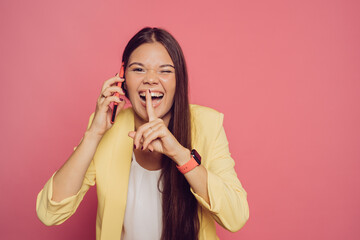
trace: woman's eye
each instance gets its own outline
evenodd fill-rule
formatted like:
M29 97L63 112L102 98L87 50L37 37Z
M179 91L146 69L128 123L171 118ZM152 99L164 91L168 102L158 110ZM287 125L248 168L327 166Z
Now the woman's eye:
M172 73L172 71L170 70L162 70L161 73Z
M138 72L142 72L144 70L141 68L134 68L133 71Z

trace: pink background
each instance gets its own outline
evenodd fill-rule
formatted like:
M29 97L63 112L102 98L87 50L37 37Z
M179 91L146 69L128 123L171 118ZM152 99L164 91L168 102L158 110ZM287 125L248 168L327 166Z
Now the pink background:
M360 13L359 1L330 0L280 1L257 0L253 1L224 0L220 1L117 1L113 0L103 1L55 1L35 0L29 1L0 1L0 57L1 101L0 220L0 239L95 239L96 188L89 191L75 215L60 226L46 227L37 218L35 210L36 196L53 172L61 166L79 142L85 130L89 115L93 112L103 82L114 75L119 69L122 51L130 37L143 26L159 26L168 29L179 41L184 51L189 69L191 93L191 102L215 108L225 114L225 127L239 178L247 191L250 208L250 221L236 234L217 228L220 239L275 239L279 240L326 239L360 239L360 197Z

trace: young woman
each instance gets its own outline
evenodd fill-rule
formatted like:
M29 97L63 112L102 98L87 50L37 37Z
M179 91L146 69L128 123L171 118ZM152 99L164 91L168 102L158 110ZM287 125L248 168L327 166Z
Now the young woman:
M98 206L96 224L96 239L217 239L214 220L230 231L237 231L245 224L249 216L246 194L234 170L234 161L230 156L227 139L222 124L224 115L212 109L195 105L188 105L188 79L185 61L181 48L173 36L163 29L155 28L144 28L131 39L124 50L123 57L125 75L123 79L117 75L104 82L96 107L96 111L90 117L88 127L80 143L62 167L56 171L38 195L36 208L39 219L46 225L60 224L70 217L76 210L90 186L97 184ZM119 103L115 122L111 124L111 102ZM125 101L115 95L115 93L126 96L130 100L132 107L124 110ZM122 88L117 86L118 81L122 83Z

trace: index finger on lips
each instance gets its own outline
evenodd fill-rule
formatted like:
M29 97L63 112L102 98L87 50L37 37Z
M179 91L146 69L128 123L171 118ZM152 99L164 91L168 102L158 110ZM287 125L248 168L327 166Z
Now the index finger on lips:
M153 106L152 104L152 100L150 91L149 88L146 92L146 108L149 119L149 123L150 122L156 119L155 111Z

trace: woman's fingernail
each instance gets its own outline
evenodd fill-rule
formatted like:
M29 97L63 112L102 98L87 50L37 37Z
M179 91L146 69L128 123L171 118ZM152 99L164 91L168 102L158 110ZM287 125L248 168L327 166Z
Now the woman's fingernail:
M148 148L149 152L153 152L151 151L153 150L149 149Z
M119 74L117 73L114 75L117 76Z
M134 143L134 149L136 149L136 145Z
M120 101L125 101L121 98L119 98Z
M149 92L151 95L151 90L149 88Z
M143 146L142 145L141 150L143 150Z

